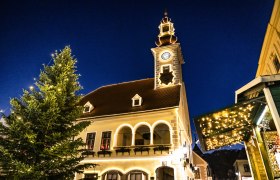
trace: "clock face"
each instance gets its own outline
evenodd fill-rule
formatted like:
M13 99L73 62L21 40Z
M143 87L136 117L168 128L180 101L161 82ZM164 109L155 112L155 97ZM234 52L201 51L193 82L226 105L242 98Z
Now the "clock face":
M164 52L163 54L162 52L161 59L166 60L168 60L171 56L172 55L168 52Z

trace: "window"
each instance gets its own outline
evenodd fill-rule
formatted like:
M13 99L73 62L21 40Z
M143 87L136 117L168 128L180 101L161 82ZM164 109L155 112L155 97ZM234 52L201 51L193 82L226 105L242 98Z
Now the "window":
M90 111L90 107L89 106L85 106L84 108L84 112L89 112Z
M197 167L197 168L194 173L195 173L195 179L200 179L200 168Z
M170 66L163 66L163 73L168 72L170 72Z
M102 176L102 180L117 180L124 179L123 175L120 171L116 170L112 170L105 172Z
M96 173L91 173L89 174L85 174L84 179L85 180L98 180L98 174Z
M140 97L137 93L132 99L132 104L133 108L135 106L141 106L143 101L141 95Z
M161 72L164 73L168 73L172 71L172 69L171 64L169 64L161 66Z
M107 178L105 179L110 180L117 180L118 178L118 174L116 173L108 173L107 176Z
M94 106L88 101L84 106L83 113L87 113L92 111L94 108Z
M109 150L110 148L111 133L111 131L105 131L107 132L102 132L101 146L100 149L103 150Z
M130 176L130 180L142 180L142 173L131 173Z
M273 60L273 64L276 71L278 73L280 69L280 64L277 56L275 54L275 56Z
M162 29L164 29L161 31L165 32L169 31L169 25L165 26L164 25Z
M94 148L95 134L97 133L93 132L95 133L87 133L86 142L86 149L93 149Z
M135 99L134 101L134 105L138 105L139 107L140 103L139 99Z
M250 172L250 169L249 164L243 164L244 170L246 172Z
M148 174L146 172L139 170L133 170L129 172L128 172L126 176L128 177L127 180L148 180Z

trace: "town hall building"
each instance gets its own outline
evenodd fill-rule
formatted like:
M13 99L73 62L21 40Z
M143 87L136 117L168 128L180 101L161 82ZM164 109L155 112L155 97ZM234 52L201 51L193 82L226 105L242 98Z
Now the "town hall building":
M84 96L81 102L84 107L83 115L77 121L91 121L91 125L78 135L83 139L86 144L87 152L82 154L86 157L81 163L95 163L97 166L85 170L83 174L76 174L74 179L115 180L181 180L194 179L194 167L192 155L192 143L190 123L185 86L182 75L182 65L184 61L180 45L176 36L174 26L166 12L159 26L159 34L156 43L157 47L151 49L154 59L154 78L144 79L103 86L95 90Z

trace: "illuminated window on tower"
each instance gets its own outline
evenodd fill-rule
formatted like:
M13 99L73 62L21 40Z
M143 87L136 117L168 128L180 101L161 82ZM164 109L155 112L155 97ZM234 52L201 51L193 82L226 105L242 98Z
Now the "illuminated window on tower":
M164 66L162 68L163 73L167 73L170 72L170 66L168 65Z
M111 131L105 131L107 132L102 132L101 146L100 149L103 150L109 150L110 148L111 133Z
M169 26L164 26L163 28L163 32L165 32L169 31Z

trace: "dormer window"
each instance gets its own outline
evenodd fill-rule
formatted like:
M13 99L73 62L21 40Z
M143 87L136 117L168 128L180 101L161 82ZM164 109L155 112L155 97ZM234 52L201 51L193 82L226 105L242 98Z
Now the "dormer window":
M140 97L137 93L132 99L132 105L133 107L137 106L141 106L143 101L141 95Z
M88 101L84 106L84 108L83 113L87 113L92 111L94 108L94 106Z

